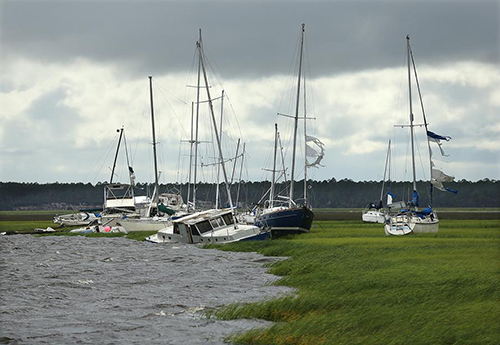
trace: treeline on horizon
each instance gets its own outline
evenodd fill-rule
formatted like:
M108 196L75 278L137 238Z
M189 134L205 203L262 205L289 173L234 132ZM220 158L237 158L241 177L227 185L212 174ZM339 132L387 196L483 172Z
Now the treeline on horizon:
M34 183L0 182L0 210L37 209L77 209L97 207L102 206L106 182L93 185L89 183L50 183L44 184ZM333 178L325 181L308 180L308 199L313 208L361 208L372 202L377 203L380 197L382 182L370 181L356 182L349 179L337 180ZM446 184L448 188L459 190L458 194L444 192L434 189L434 198L433 207L500 207L500 181L487 179L474 182L463 180ZM270 187L270 181L242 182L240 186L238 206L244 208L250 208L259 201ZM216 184L200 183L197 186L197 200L207 206L215 202ZM396 195L395 201L408 201L411 195L411 184L407 182L391 182L391 193ZM160 192L180 191L185 201L187 200L187 184L169 184L160 185ZM420 181L417 186L420 196L421 207L429 204L429 183ZM135 190L137 195L152 195L153 185L149 183L138 183ZM303 180L295 183L295 199L303 196ZM225 186L221 184L220 191L221 205L228 205ZM275 185L278 195L286 195L285 183ZM232 199L235 204L238 190L238 184L231 186Z

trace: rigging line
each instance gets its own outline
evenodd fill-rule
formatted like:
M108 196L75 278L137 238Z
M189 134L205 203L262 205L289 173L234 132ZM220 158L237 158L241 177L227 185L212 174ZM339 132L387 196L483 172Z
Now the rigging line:
M131 162L133 163L137 154L137 152L139 144L140 134L142 131L142 129L146 112L146 108L149 104L148 93L148 89L144 89L144 95L143 97L147 100L143 101L143 108L141 117L140 122L139 131L138 129L137 136L135 142L135 147L131 156Z
M305 58L306 65L309 78L310 79L307 80L312 81L312 77L310 61L309 51L307 43L307 36L308 35L304 34ZM311 86L311 82L308 82L307 85L308 92L307 93L312 101L308 103L311 107L312 109L312 116L310 117L316 118L315 102L314 97L313 87ZM316 127L314 124L314 131L312 132L316 133ZM311 123L316 124L316 120ZM308 115L310 115L309 112L308 110ZM305 77L306 73L304 73ZM312 103L312 107L310 104ZM310 128L309 125L308 128Z
M177 99L179 101L185 105L189 104L188 103L177 96L161 85L155 82L155 83L157 87L162 89L173 97Z
M161 91L158 84L153 80L153 82L157 88L157 89L163 97L166 102L174 115L179 123L183 133L181 134L187 136L187 133L182 124L182 123L176 113L172 106L168 101L168 100L165 96ZM186 104L185 102L184 104Z
M181 181L180 177L179 179L180 174L181 156L182 141L180 140L179 140L178 157L176 173L176 184L177 182L177 181Z
M96 167L99 162L103 159L103 157L108 150L110 149L111 145L112 144L116 141L117 137L116 133L113 139L114 140L109 141L107 146L103 152L102 151L101 155L98 160L96 160L93 166L90 171L88 171L86 175L84 180L87 180L89 176L93 171ZM97 177L97 173L94 179L94 180L94 182Z

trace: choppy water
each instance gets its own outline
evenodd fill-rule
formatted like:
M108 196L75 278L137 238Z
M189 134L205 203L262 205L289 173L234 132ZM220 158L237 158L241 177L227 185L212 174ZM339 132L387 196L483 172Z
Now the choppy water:
M291 291L283 287L265 286L278 278L266 273L262 263L274 259L251 253L235 253L201 249L194 246L178 244L159 245L118 238L52 237L35 237L27 235L0 236L0 343L59 344L87 343L196 344L221 344L227 335L252 328L268 326L267 322L246 320L224 321L206 318L203 310L235 302L247 302L276 297Z

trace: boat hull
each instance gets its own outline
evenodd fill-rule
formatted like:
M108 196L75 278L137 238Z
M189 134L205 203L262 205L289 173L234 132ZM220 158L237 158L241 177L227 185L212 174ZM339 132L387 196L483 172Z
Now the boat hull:
M301 207L299 208L289 208L281 209L267 213L263 213L256 218L255 224L261 228L270 230L273 238L294 234L309 232L314 218L314 214L308 207Z
M386 217L385 213L379 211L369 210L370 211L365 211L362 216L362 220L365 222L369 222L376 223L385 224L386 218Z
M439 228L439 220L434 212L425 217L419 216L413 213L405 214L401 214L395 215L387 219L384 227L385 233L388 236L393 235L398 236L403 235L423 233L437 233Z

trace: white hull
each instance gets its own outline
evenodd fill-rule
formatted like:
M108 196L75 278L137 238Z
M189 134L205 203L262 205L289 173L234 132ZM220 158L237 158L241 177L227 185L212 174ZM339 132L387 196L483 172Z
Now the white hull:
M393 235L394 236L406 235L414 233L437 233L439 228L439 221L435 212L423 218L413 213L409 213L407 214L401 214L395 215L387 219L384 229L387 236Z
M67 226L81 226L88 225L95 221L99 219L94 213L82 212L77 213L60 215L54 217L53 222L59 224Z
M200 243L229 243L244 240L269 238L270 234L269 231L264 231L253 225L235 223L233 217L231 209L223 210L209 210L189 215L173 221L173 224L162 229L156 234L146 238L147 241L157 243L175 242L184 243L191 243L195 244Z
M215 230L209 233L202 234L201 236L184 234L173 234L173 226L160 230L158 233L148 237L146 241L157 243L168 243L172 242L183 243L191 243L196 244L200 243L204 244L209 243L229 243L243 240L258 239L259 236L265 237L269 237L268 233L264 234L257 226L240 224L235 229L232 225L226 228Z
M139 218L137 219L122 219L117 222L117 225L120 225L128 231L159 231L159 230L167 227L173 223L167 218Z
M384 224L386 220L386 214L380 211L372 210L368 210L370 211L365 211L362 216L362 220L365 222L369 222L376 223Z

